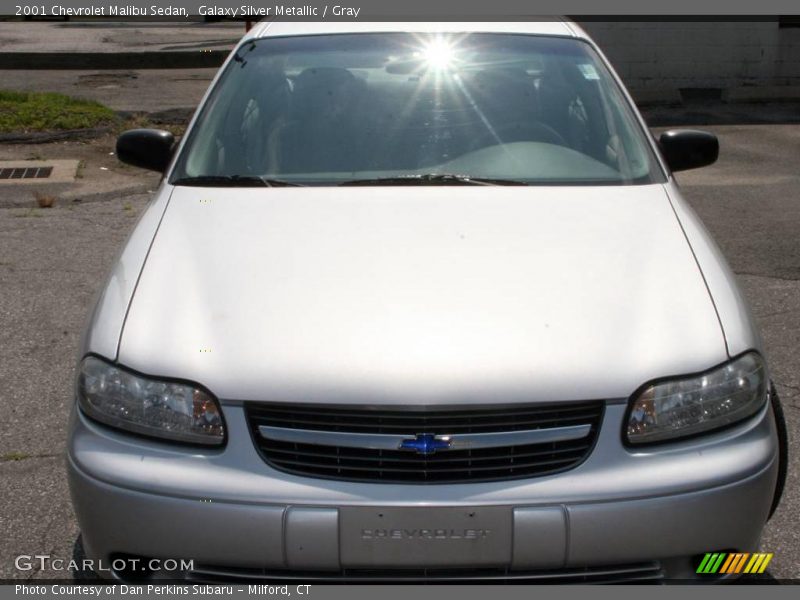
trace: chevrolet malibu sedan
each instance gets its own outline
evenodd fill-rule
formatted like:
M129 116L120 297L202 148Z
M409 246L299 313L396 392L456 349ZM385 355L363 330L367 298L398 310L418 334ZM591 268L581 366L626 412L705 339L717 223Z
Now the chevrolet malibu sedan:
M758 333L728 265L679 191L671 172L711 164L719 154L716 137L699 131L671 130L654 139L598 47L573 23L263 23L248 33L225 63L180 143L164 131L134 130L120 136L116 151L123 162L164 172L163 180L109 274L82 339L68 445L68 473L85 554L118 579L426 581L489 579L529 581L632 581L694 578L705 552L755 551L765 522L777 506L786 472L785 427ZM116 568L186 558L178 570Z

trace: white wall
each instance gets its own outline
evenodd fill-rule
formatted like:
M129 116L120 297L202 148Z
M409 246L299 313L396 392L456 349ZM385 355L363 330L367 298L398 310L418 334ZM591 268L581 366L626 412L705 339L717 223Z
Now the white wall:
M578 22L601 47L635 96L656 97L658 92L675 96L679 88L722 88L725 97L742 99L783 96L800 98L800 28L779 28L777 21L755 22Z

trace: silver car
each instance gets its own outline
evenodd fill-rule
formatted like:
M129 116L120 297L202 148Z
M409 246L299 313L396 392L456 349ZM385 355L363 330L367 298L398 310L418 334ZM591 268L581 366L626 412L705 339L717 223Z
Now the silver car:
M656 142L602 53L576 25L556 20L536 23L261 23L242 40L221 70L180 142L164 131L133 130L118 138L118 156L127 163L163 172L164 178L115 264L94 308L82 342L68 446L69 479L85 552L102 575L124 579L242 580L269 579L388 581L497 579L588 582L717 577L696 572L705 552L755 552L765 522L777 505L785 476L785 427L756 329L731 270L677 187L671 172L711 164L719 153L715 136L698 131L668 130ZM173 560L181 567L164 570L148 559Z

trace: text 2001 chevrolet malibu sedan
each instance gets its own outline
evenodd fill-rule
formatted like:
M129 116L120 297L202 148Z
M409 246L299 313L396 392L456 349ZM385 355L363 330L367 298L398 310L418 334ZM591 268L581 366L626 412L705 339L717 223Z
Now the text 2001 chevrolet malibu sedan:
M117 146L121 160L165 172L165 177L119 257L93 311L82 346L69 442L69 479L87 556L107 563L125 557L194 559L192 568L171 578L430 579L503 578L596 581L695 576L697 556L709 551L753 551L780 494L785 466L783 422L755 328L730 269L675 185L671 171L710 164L718 157L715 137L698 131L669 131L655 141L597 47L572 23L260 24L241 42L217 77L180 145L166 132L139 129L122 135Z

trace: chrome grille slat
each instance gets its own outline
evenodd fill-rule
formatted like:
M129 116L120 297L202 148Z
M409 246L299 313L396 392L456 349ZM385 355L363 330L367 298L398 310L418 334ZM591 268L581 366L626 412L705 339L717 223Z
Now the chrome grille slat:
M412 465L417 463L416 459L410 458L405 452L403 457L388 456L384 455L377 458L360 456L340 453L338 457L342 459L358 461L371 461L378 460L393 463L397 462L407 463ZM436 462L446 463L471 461L478 462L503 459L502 457L492 456L476 456L452 457L459 451L455 451L436 456ZM551 450L541 450L533 452L515 453L515 458L522 459L535 456L548 455L554 455L585 452L587 445L574 448L562 448ZM326 453L297 449L283 449L271 444L270 451L277 454L293 454L299 456L303 456L323 458L331 458L330 453ZM298 443L292 446L300 446Z
M574 459L557 459L525 464L524 463L516 464L506 467L491 466L447 467L441 467L425 464L424 469L430 474L461 473L464 471L476 472L491 471L501 469L523 469L560 464L570 464ZM326 469L338 471L361 471L370 472L377 468L388 473L408 473L410 469L406 468L392 467L363 466L349 465L345 468L334 464L322 464L314 462L308 462L296 460L274 460L278 464L296 466L317 469Z
M305 416L332 416L346 418L356 418L371 419L377 416L383 419L413 419L419 417L430 419L464 419L472 417L481 418L504 418L521 415L531 415L531 410L518 410L510 409L494 415L488 414L486 409L456 410L430 409L422 408L418 409L414 408L399 410L386 410L365 408L356 412L335 409L325 406L316 406L314 414ZM579 404L570 404L543 406L535 412L537 416L555 412L562 413L573 411L586 411L587 407L585 403ZM263 406L264 410L276 414L296 415L297 411L295 407L271 404Z
M306 444L313 443L319 445L350 448L393 451L399 449L407 435L400 433L388 434L384 433L334 432L315 429L299 429L260 425L258 430L262 438L272 441ZM523 445L540 444L585 438L591 430L591 425L581 424L576 426L540 428L529 430L456 434L449 442L451 450L498 448Z
M288 413L271 409L264 410L260 416L274 426L299 429L319 429L329 431L350 431L356 433L367 431L374 433L397 432L408 432L410 427L446 427L449 433L479 432L482 428L500 432L506 429L511 431L558 426L567 426L584 422L593 412L583 407L544 411L534 419L509 419L513 414L505 415L485 416L478 414L448 415L421 413L418 418L409 417L408 413L400 414L383 413L373 416L367 411L357 416L333 414L306 414ZM375 418L381 420L376 424ZM522 416L527 413L516 413ZM463 421L456 424L455 420Z
M468 408L369 408L255 403L244 403L247 419L254 442L262 458L276 469L305 476L352 481L417 483L442 483L492 481L544 476L573 468L585 459L593 447L602 419L604 404L599 401L541 405L515 405ZM401 440L424 433L451 437L452 448L422 455L399 447ZM459 447L459 435L463 444L484 443L485 447ZM496 440L506 440L502 446Z
M493 431L505 431L501 428L508 428L508 431L515 431L518 426L523 425L528 429L538 428L546 428L558 426L567 426L585 422L585 415L570 418L556 419L528 423L513 421L472 426L466 425L456 430L448 428L449 433L480 433L480 428L489 429ZM287 428L300 429L313 429L322 430L323 426L328 426L332 424L303 420L294 420L280 425ZM357 433L371 429L371 425L362 425L354 423L334 424L335 429L323 429L327 431L336 431ZM406 424L381 424L381 432L407 432L411 423ZM441 424L427 421L422 424L425 429L446 427L446 423Z

